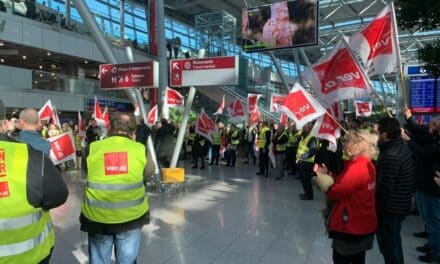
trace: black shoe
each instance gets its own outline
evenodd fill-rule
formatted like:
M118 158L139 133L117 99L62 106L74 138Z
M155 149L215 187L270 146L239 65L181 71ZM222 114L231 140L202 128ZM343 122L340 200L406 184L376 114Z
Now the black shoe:
M427 235L426 231L421 231L423 232L417 232L413 233L413 236L419 238L427 238Z
M228 164L224 165L227 167L230 167L230 165Z
M275 181L281 181L283 179L279 177L277 177L276 176Z
M427 245L423 245L425 246L417 247L416 249L417 251L422 253L427 254L431 253L431 248Z
M305 194L299 194L301 200L313 200L313 196L312 196Z
M198 168L198 167L199 166L196 165L192 166L193 169Z
M207 165L213 165L215 163L211 162Z
M205 169L205 166L201 166L200 169Z
M426 263L440 263L440 256L433 256L430 254L425 254L427 255L420 256L418 257L419 261Z
M244 164L249 164L249 161L245 161Z
M258 172L255 174L260 176L265 174L264 173Z
M235 165L231 165L230 167L235 167Z
M287 174L291 176L296 175L295 173L291 172Z

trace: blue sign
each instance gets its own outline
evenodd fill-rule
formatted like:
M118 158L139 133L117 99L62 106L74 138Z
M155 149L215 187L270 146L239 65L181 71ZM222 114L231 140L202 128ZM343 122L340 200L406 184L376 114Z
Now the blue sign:
M434 113L434 79L431 77L411 77L410 97L410 101L411 111L414 113Z
M130 103L107 100L98 99L98 101L103 112L106 105L108 108L109 113L113 112L133 112L134 108L132 104ZM92 112L94 109L95 98L87 98L87 111L88 111Z
M410 75L427 75L427 71L421 66L408 66L407 69L407 74Z

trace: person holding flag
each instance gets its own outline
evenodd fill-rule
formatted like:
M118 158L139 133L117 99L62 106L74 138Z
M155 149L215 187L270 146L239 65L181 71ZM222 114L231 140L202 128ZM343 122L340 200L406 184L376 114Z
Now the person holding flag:
M258 175L263 175L268 178L269 172L269 148L271 140L271 131L269 127L269 123L266 121L261 122L261 127L258 134L258 138L259 160L259 172L255 173Z
M288 135L283 124L278 124L278 127L272 140L273 144L275 148L276 168L278 176L277 176L275 180L280 180L285 179L284 169L284 165L285 155L288 139Z
M302 131L296 129L296 126L294 122L290 122L290 126L288 129L288 140L286 148L286 161L285 168L289 170L290 168L290 172L289 175L295 175L296 171L296 156L298 145L299 142L301 137Z
M314 124L310 122L303 126L302 131L301 140L299 141L298 148L296 156L297 161L298 175L301 180L304 193L300 194L300 200L313 200L314 194L313 195L312 179L314 159L319 147L319 140L310 133Z
M235 167L236 161L236 155L238 147L240 143L240 135L239 130L235 124L231 124L231 129L228 134L227 139L228 144L227 146L228 150L227 148L228 153L226 161L226 167Z
M21 124L21 130L18 135L19 140L23 142L27 143L37 150L41 151L47 155L49 155L51 147L49 142L47 140L43 139L41 135L37 131L38 126L39 122L39 118L38 114L36 110L31 108L27 108L20 112L19 117Z
M218 130L212 134L212 156L209 165L213 165L215 162L215 165L218 165L219 160L220 156L220 149L222 142L222 135L224 131L223 126L219 126L222 124L219 122L218 121L217 126Z

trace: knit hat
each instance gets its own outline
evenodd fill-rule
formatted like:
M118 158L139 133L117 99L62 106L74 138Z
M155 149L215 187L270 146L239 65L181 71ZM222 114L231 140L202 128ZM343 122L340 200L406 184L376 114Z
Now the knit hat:
M0 120L2 120L6 119L6 110L2 100L0 98Z

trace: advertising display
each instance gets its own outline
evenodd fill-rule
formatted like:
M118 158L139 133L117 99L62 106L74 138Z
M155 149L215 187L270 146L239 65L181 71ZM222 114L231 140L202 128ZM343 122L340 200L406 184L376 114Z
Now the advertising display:
M170 61L170 86L178 87L187 86L201 86L224 85L238 85L238 79L239 75L238 66L238 56L230 56L228 57L215 57L200 59L179 59Z
M158 62L152 61L147 62L134 63L118 64L108 64L100 65L100 85L101 89L106 90L116 90L120 89L141 88L151 88L158 87L159 83L158 70L159 72Z
M416 113L433 113L435 108L435 102L434 97L435 93L434 88L434 79L431 77L412 77L410 83L411 83L410 88L410 100L411 112ZM437 106L440 106L440 105L437 101Z
M247 52L296 47L303 46L317 45L318 37L317 38L318 24L318 0L298 0L296 1L288 1L259 6L253 8L243 9L242 14L242 49Z

